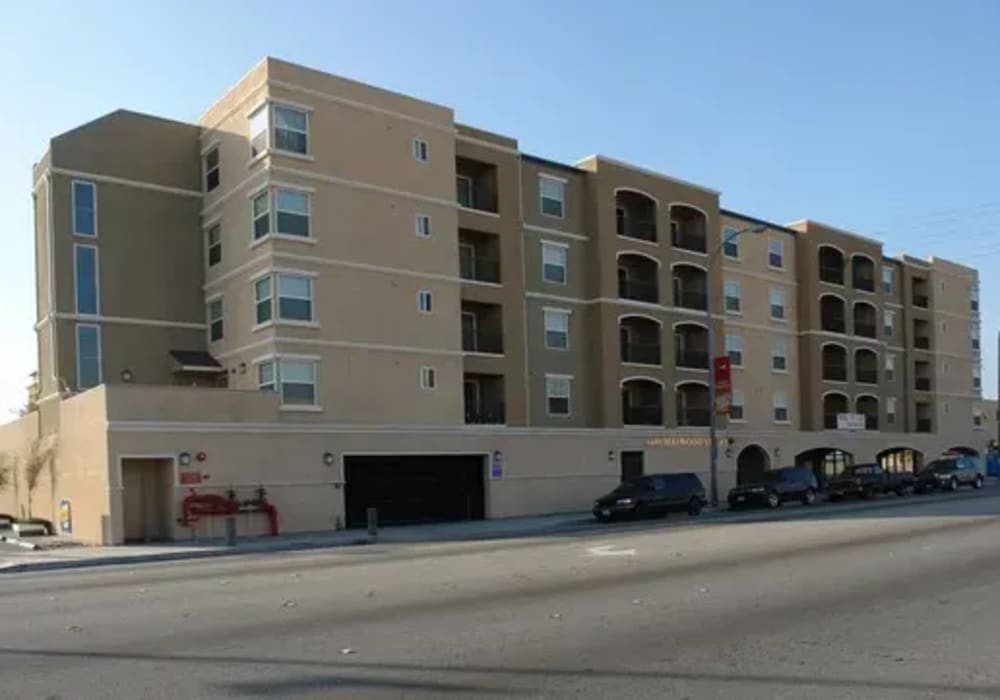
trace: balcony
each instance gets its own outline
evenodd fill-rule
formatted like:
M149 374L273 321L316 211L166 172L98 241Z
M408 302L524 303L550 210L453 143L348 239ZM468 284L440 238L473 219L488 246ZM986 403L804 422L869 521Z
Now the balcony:
M914 387L917 391L921 391L928 392L931 390L931 379L928 377L915 377L914 382Z
M676 399L677 421L678 426L705 426L709 425L711 413L711 403L706 385L690 382L692 383L683 383L677 386L675 395Z
M459 229L459 259L460 277L464 280L496 284L501 283L499 252L499 240L497 236L467 229Z
M628 379L623 382L621 392L623 425L663 425L663 412L662 407L663 389L660 384L644 379Z
M463 379L464 413L466 424L502 424L506 422L504 398L504 377L500 375L466 373Z
M620 298L653 303L659 303L658 279L659 267L656 261L652 258L637 254L623 253L618 256L618 292Z
M662 406L656 406L652 405L646 406L635 406L627 405L623 407L623 421L625 425L654 425L659 426L663 424Z
M837 418L839 414L847 413L849 410L849 405L847 396L840 393L835 392L827 393L823 398L822 414L824 415L823 424L825 429L837 429Z
M836 430L838 426L838 419L837 414L824 414L823 419L823 425L824 429L831 430Z
M652 319L644 316L625 316L619 322L620 352L622 362L649 365L660 365L662 360L660 336L660 325Z
M705 327L692 323L681 323L674 328L675 352L675 366L679 368L700 369L707 370L709 366L708 333Z
M456 196L458 204L464 208L493 213L498 213L498 188L497 169L496 165L458 156L456 160Z
M926 309L929 305L929 298L925 295L920 295L914 294L912 298L913 305L917 307Z
M830 364L824 363L822 366L822 379L825 381L836 381L847 382L847 368L846 364Z
M821 245L818 249L818 267L819 279L823 282L839 285L844 285L844 274L845 262L844 255L837 249L830 246Z
M926 279L918 277L913 277L912 281L911 298L913 306L925 309L929 307L929 283Z
M858 383L871 384L878 384L878 355L872 350L865 348L860 348L855 351L854 357L855 373L855 379Z
M865 255L856 254L851 257L852 277L852 285L854 289L870 292L875 292L875 263L871 258Z
M642 193L631 190L621 189L615 192L616 216L616 231L618 236L652 242L657 242L657 205L655 201Z
M917 418L916 423L916 432L921 433L932 433L932 422L930 418Z
M692 265L682 264L675 264L672 271L674 303L677 307L703 311L707 309L707 276L705 270Z
M879 403L878 399L872 396L861 396L856 399L856 413L864 415L865 419L865 430L878 430L879 426Z
M878 384L878 372L874 369L864 369L860 367L856 369L856 380L858 383L871 384Z
M488 304L462 301L461 315L462 349L466 352L497 354L503 354L503 341L501 307L496 304Z
M706 217L701 211L685 205L672 205L670 209L671 238L673 247L699 253L707 253L707 237L706 233L707 227Z
M831 294L827 294L820 297L820 326L822 330L842 334L846 332L846 312L844 300Z
M929 350L931 346L930 338L925 336L919 336L914 338L914 344L915 348L925 350Z
M661 347L659 343L625 342L623 341L620 348L621 352L621 362L628 363L659 366L662 361Z
M473 255L460 255L460 275L463 280L473 281L496 284L500 284L500 267L497 259Z

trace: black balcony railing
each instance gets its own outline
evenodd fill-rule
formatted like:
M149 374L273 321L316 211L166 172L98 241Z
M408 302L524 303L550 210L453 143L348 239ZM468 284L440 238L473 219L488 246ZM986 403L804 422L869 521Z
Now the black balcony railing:
M914 294L912 298L913 305L922 308L928 308L929 301L927 296L919 294Z
M661 347L659 343L625 342L621 342L621 354L622 362L652 365L661 365Z
M643 405L633 406L627 405L623 407L623 421L625 425L663 425L663 417L662 406L656 405Z
M921 391L930 391L931 387L931 382L930 378L924 377L916 377L914 381L914 385L916 390Z
M704 409L688 408L678 412L678 425L683 426L705 426L709 425L710 419L710 409Z
M842 266L828 265L819 265L819 277L821 281L834 284L842 285L844 281L844 270Z
M860 383L873 384L878 384L878 373L876 369L858 368L856 371L856 381Z
M687 233L675 233L673 236L673 247L703 253L707 252L706 244L706 240L704 236Z
M677 367L693 368L700 369L708 369L708 353L702 350L682 349L678 349L676 354L675 363Z
M873 277L859 275L855 275L853 279L853 287L856 289L871 292L875 292L875 281Z
M923 349L926 350L930 348L930 338L926 336L916 336L914 339L914 346L919 349Z
M834 364L824 364L822 368L822 379L828 381L847 381L847 369L846 365Z
M840 333L846 333L846 323L844 317L840 316L836 316L826 315L821 318L821 329L825 331Z
M865 416L865 430L879 430L879 420L877 415L867 414Z
M656 241L656 225L655 220L633 218L626 216L619 216L617 220L617 232L619 236L633 238L648 241Z
M503 402L494 402L482 401L477 405L465 405L465 424L501 424L505 423L505 406Z
M838 413L825 413L823 417L823 425L824 429L837 429L838 425Z
M699 310L705 310L707 307L707 296L704 291L688 290L677 290L676 295L675 302L678 307Z
M927 433L933 432L932 431L931 419L927 418L918 418L916 421L916 432Z
M659 302L658 286L655 281L633 280L619 280L619 297L622 298L653 303Z
M493 283L500 283L500 268L499 261L495 259L483 257L464 257L460 259L460 275L462 279L469 280Z
M463 329L462 334L462 347L465 352L476 352L496 354L502 354L503 350L503 338L501 333L479 330Z
M855 322L854 327L855 335L865 337L872 338L876 338L876 325L872 323Z

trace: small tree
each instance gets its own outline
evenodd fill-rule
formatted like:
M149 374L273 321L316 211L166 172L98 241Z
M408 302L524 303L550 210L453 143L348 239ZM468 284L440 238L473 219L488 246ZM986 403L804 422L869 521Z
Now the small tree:
M27 488L28 514L32 518L32 499L41 474L48 468L53 482L55 477L55 470L54 466L56 449L55 439L35 438L30 444L23 462L23 469L24 481Z
M0 453L0 492L4 491L10 488L16 475L17 461L16 456L8 453Z

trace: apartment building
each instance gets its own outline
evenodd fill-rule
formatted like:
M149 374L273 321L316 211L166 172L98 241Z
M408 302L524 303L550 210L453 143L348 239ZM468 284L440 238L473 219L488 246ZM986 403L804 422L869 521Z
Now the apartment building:
M722 208L716 190L595 154L569 165L523 153L516 139L456 123L451 109L270 58L259 63L192 125L119 110L52 139L34 171L40 410L0 429L0 451L23 452L36 437L56 448L55 468L34 494L35 513L54 517L68 503L73 537L96 542L199 537L212 533L213 518L185 519L180 503L193 491L250 499L264 491L284 531L359 526L373 504L387 521L497 517L582 509L625 474L693 469L708 483L709 369L712 357L728 354L733 368L732 412L718 416L721 491L767 466L809 465L824 479L851 461L881 460L893 468L910 468L950 447L981 451L986 445L979 380L977 271L936 258L888 257L876 240L807 220L784 226ZM0 497L0 510L24 510L24 488ZM863 415L863 430L837 430L839 414ZM241 533L261 532L265 519L248 514L238 522Z

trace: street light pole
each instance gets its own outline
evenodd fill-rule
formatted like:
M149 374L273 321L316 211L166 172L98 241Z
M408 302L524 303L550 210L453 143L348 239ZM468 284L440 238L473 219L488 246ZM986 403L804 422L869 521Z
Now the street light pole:
M763 233L767 228L762 225L756 225L735 231L724 237L721 243L709 256L706 264L707 272L705 321L707 329L709 372L709 402L710 406L709 425L710 496L710 502L713 507L718 505L719 501L718 486L718 448L716 436L716 382L714 356L715 350L715 332L713 318L713 287L711 275L713 264L724 247L728 243L745 233Z

